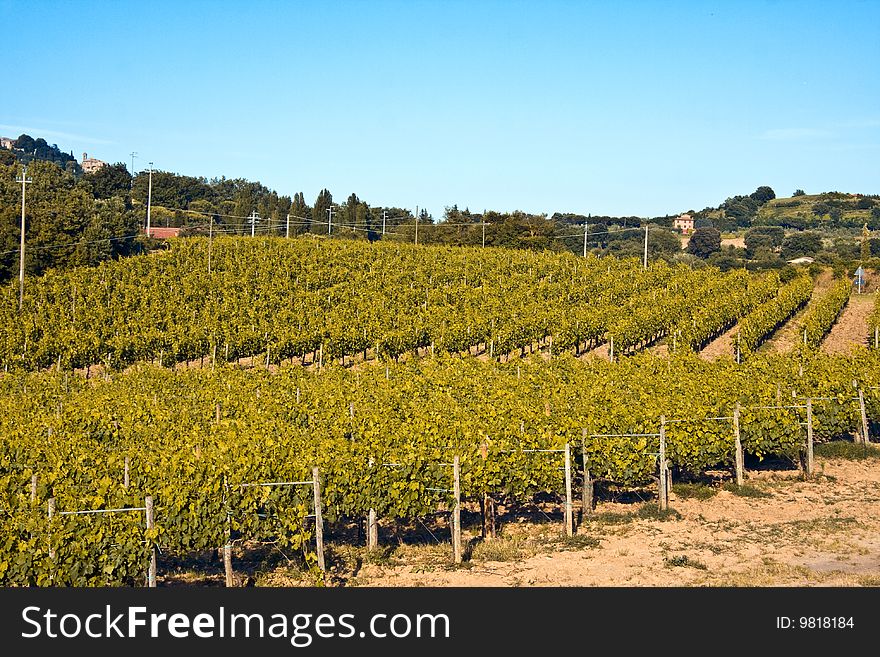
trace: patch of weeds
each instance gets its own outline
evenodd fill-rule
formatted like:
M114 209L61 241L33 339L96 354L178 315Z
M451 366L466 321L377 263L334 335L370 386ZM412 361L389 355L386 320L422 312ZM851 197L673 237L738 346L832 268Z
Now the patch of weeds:
M366 564L370 564L380 566L386 566L391 565L393 549L389 547L364 551L363 562Z
M853 460L880 459L880 448L869 444L857 444L853 442L839 440L818 444L814 446L814 455L825 458L831 458Z
M688 567L703 570L708 570L708 567L703 563L695 559L692 559L686 555L677 555L679 556L667 557L664 558L664 562L667 567Z
M474 547L471 559L479 561L495 561L502 562L518 560L521 556L522 552L522 540L518 537L505 538L497 537L499 538L480 542Z
M673 483L672 493L681 498L688 499L692 499L705 500L714 497L718 492L717 488L705 484L695 483Z
M819 518L812 520L798 520L780 523L780 525L795 531L809 531L827 533L847 530L862 525L855 517L838 517L836 518Z
M749 484L744 484L741 486L737 486L735 482L728 482L723 485L723 489L734 494L742 497L757 498L767 498L772 497L772 494L767 492L756 486Z
M578 550L598 547L601 541L596 537L584 534L576 534L572 536L561 535L553 541L554 546L563 550Z
M603 512L588 516L589 521L601 524L614 525L620 525L632 522L634 518L632 513Z
M873 575L861 576L858 581L861 586L870 587L880 587L880 576Z
M672 520L678 520L682 517L679 512L671 508L661 511L656 503L647 503L642 505L636 513L636 516L641 519L665 521Z

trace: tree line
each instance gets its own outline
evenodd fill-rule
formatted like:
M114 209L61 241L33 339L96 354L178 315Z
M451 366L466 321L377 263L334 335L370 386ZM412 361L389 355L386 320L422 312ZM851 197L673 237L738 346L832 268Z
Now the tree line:
M181 236L206 234L211 230L227 234L296 235L311 234L347 239L382 240L465 246L481 246L566 251L642 258L644 251L644 227L649 227L648 252L649 259L709 261L725 269L747 266L752 259L774 267L784 265L782 258L819 252L821 245L813 235L786 238L780 226L752 227L744 250L721 252L721 231L754 226L759 208L777 197L772 187L760 186L752 194L730 197L717 207L693 212L696 230L683 250L681 234L673 229L674 215L651 217L590 215L558 212L551 215L522 212L472 211L449 205L437 220L423 209L417 218L411 209L392 206L373 206L354 193L337 202L328 189L322 189L310 204L301 191L290 196L279 194L259 182L238 178L204 178L157 170L131 173L122 161L85 175L74 158L42 140L23 135L16 140L16 150L0 152L0 280L17 274L21 185L15 182L24 162L34 182L28 186L26 272L34 275L47 269L96 264L102 260L143 252L153 245L142 234L149 197L151 226L179 227ZM858 201L878 209L870 196ZM825 205L844 202L830 197Z

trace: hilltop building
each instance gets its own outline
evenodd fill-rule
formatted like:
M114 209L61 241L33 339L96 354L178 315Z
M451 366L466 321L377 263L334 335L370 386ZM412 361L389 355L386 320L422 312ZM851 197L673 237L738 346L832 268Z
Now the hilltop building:
M81 166L84 173L93 173L108 165L106 162L93 158L88 158L87 153L83 151L83 156Z
M0 137L0 148L8 150L13 150L13 145L15 140L7 137Z
M674 219L672 228L681 229L683 234L688 234L694 230L694 218L689 214L685 213Z
M181 229L178 227L161 227L151 226L149 235L148 236L160 239L164 239L174 237L178 237Z

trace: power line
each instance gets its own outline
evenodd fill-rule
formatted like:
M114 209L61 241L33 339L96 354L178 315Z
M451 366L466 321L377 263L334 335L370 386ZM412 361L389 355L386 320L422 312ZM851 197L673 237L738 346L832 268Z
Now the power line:
M108 242L131 240L135 239L137 235L129 235L120 237L110 238L106 238L84 242L73 242L59 243L37 247L31 246L30 251L40 251L65 248ZM0 252L0 256L13 254L21 252L20 250L8 250L10 251Z

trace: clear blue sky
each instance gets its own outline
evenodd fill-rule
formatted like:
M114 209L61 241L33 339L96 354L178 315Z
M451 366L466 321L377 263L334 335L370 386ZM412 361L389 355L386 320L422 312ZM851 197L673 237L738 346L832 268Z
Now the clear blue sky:
M15 137L23 131L80 154L131 164L129 153L136 150L135 171L153 161L158 168L190 175L246 177L289 195L302 190L310 204L324 186L341 202L353 191L372 205L424 206L437 218L453 203L462 208L648 216L718 205L724 198L768 184L782 197L796 190L880 193L880 1L817 2L429 2L425 1L359 2L46 2L0 1L4 66L0 134Z

